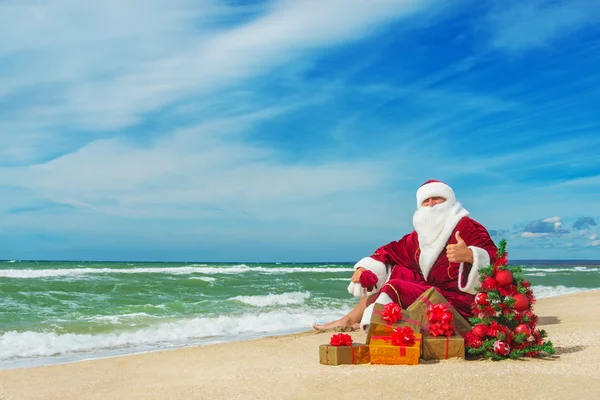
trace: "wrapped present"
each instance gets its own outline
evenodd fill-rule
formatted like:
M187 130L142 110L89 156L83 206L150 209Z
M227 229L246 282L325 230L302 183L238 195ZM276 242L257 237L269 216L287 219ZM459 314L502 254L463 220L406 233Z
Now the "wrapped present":
M359 364L365 364L370 362L370 349L366 344L354 343L353 344L351 336L347 334L340 333L333 335L330 341L330 344L319 346L319 353L320 363L324 365Z
M394 329L390 335L379 336L377 335L372 336L369 346L370 352L370 360L371 364L418 365L421 352L421 346L422 334L414 334L411 328L407 327L399 328Z
M465 353L464 338L457 334L450 336L434 336L426 333L422 338L422 358L425 360L460 358L465 359Z
M408 326L416 333L421 333L421 322L420 318L413 318L413 313L407 310L403 310L395 303L392 302L384 305L382 304L375 303L368 330L367 335L366 343L369 344L372 336L381 336L390 335L395 328Z
M429 332L429 326L430 308L434 307L437 304L443 304L447 305L452 314L452 321L458 333L463 335L470 331L472 328L468 321L454 308L436 288L432 287L419 296L407 309L413 318L419 321L422 327L423 332Z

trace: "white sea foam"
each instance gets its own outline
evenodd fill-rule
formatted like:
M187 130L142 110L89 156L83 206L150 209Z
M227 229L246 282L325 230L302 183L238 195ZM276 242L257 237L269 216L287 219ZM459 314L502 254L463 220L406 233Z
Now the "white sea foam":
M576 266L572 267L567 267L545 268L523 268L523 271L527 273L534 272L551 272L549 273L556 272L596 272L600 271L600 268L596 266Z
M304 292L291 292L280 294L274 294L270 293L266 295L250 296L237 296L230 299L230 300L234 300L257 307L265 307L285 305L300 304L304 303L304 301L310 297L310 292L306 291Z
M188 279L195 280L199 280L210 283L210 284L214 284L215 283L217 279L213 277L192 277Z
M121 349L125 352L133 352L195 344L234 340L244 335L253 335L258 336L272 334L302 331L308 329L315 320L326 321L340 317L346 310L318 310L307 309L300 311L275 311L264 313L250 313L237 316L221 316L210 318L196 318L161 323L142 329L100 334L58 334L54 332L36 332L30 331L22 332L10 331L0 335L0 362L5 365L10 360L21 358L31 358L72 355L77 351L79 359L99 355L104 351Z
M532 290L536 298L542 298L558 296L568 294L576 293L591 290L593 289L586 288L568 287L561 285L552 286L548 286L536 285L537 286L532 286Z
M86 320L93 322L102 321L100 322L105 322L109 324L120 324L124 322L129 322L133 320L144 319L161 318L163 317L155 316L142 312L133 313L118 315L109 315L105 316L99 315L87 318Z
M221 274L241 274L251 272L269 274L302 273L324 273L351 272L353 268L337 267L280 267L268 268L260 266L251 267L241 263L241 265L216 267L208 266L193 266L159 268L155 267L139 268L83 268L61 269L14 269L0 270L0 277L11 278L36 278L59 277L78 277L87 275L108 274L171 274L175 275L198 274L206 274L210 275Z

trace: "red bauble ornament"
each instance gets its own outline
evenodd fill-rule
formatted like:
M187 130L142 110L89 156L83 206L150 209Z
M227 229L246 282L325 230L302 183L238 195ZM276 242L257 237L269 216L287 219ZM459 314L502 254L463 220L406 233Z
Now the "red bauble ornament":
M488 297L486 293L478 293L475 297L475 303L479 305L484 305L488 304Z
M481 324L473 327L471 331L472 335L480 339L483 339L487 334L487 328L485 325Z
M514 300L515 298L515 304L514 302L513 308L518 311L525 311L529 306L529 299L525 295L518 293L513 296Z
M499 271L498 271L495 277L496 282L500 285L503 286L509 286L513 281L513 276L511 272L507 270L501 270Z
M510 352L510 346L505 342L500 341L496 341L493 346L493 349L495 353L503 356L507 356Z
M523 333L528 337L530 336L532 332L530 327L528 325L524 324L520 324L516 326L514 330L515 334Z

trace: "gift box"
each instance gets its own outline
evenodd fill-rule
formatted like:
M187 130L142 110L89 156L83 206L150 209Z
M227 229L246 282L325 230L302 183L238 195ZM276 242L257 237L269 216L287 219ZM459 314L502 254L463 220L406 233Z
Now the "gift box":
M415 338L413 345L402 345L398 346L393 344L391 335L379 336L376 335L372 336L369 346L370 352L370 360L371 364L407 365L418 365L421 352L421 346L422 334L414 334Z
M395 328L408 326L416 333L421 333L421 320L419 315L406 310L402 310L398 307L400 315L398 320L394 322L390 322L384 318L386 314L385 309L386 305L375 303L369 326L367 333L366 343L369 344L372 336L381 336L390 335ZM412 317L416 315L416 319Z
M465 359L465 356L464 338L457 334L450 336L433 336L425 333L422 338L422 358L425 360L437 360L457 358Z
M327 365L358 364L366 364L370 362L370 349L367 344L353 343L349 346L335 346L330 344L324 345L320 345L319 350L320 364Z
M414 319L418 320L422 327L422 332L427 332L427 328L429 320L428 312L429 306L442 303L448 305L452 312L453 316L453 323L459 334L463 335L470 331L472 328L468 321L454 308L436 288L432 287L419 296L407 309Z

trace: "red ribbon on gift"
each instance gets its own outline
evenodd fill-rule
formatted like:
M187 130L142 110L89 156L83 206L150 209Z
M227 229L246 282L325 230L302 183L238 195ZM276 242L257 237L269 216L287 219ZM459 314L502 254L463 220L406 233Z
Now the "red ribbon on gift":
M407 352L406 351L407 347L411 347L418 341L421 339L414 337L414 332L411 327L406 327L400 328L395 328L391 335L385 336L372 336L371 339L374 340L380 340L391 341L391 344L399 347L400 356L406 356Z
M452 311L448 305L443 303L438 304L434 304L429 306L429 320L431 323L440 322L446 322L451 323L453 319Z
M353 342L352 338L350 335L342 333L338 333L333 335L330 340L330 345L335 346L351 346Z
M430 325L429 329L429 333L433 336L443 336L450 337L456 333L456 329L453 324L445 322L437 322Z
M448 359L449 355L449 338L450 337L446 336L446 340L445 355L445 359Z
M433 336L444 336L449 337L456 333L456 329L452 322L453 316L451 309L447 304L439 303L441 304L433 304L429 306L429 317L428 332Z
M395 303L391 302L384 305L384 310L381 314L383 318L383 320L390 324L392 324L402 319L402 312L400 306Z
M415 338L413 329L407 326L408 327L398 328L394 329L391 336L392 338L392 344L396 346L412 346L415 342Z
M420 326L422 322L411 319L405 317L402 313L400 306L396 303L390 302L385 305L383 311L374 311L375 314L381 315L383 319L388 325L392 325L394 323L399 321L403 321L419 326Z

